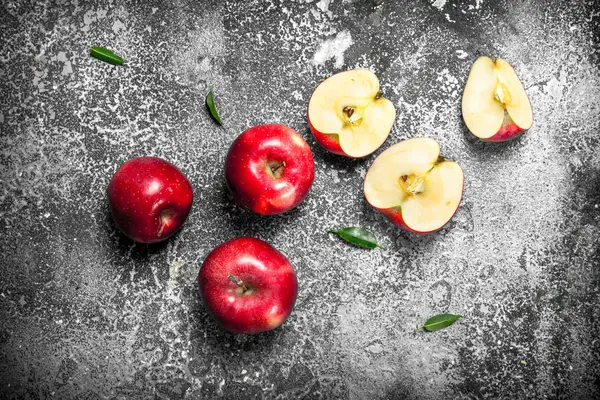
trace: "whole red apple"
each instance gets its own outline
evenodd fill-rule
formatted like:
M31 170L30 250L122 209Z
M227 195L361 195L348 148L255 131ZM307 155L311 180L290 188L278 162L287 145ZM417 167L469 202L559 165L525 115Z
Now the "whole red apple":
M285 212L297 206L307 195L313 182L314 176L314 162L311 149L301 135L292 129L283 125L275 124L268 124L253 127L243 132L233 143L228 153L225 167L226 181L230 191L237 202L256 213L264 215L271 215Z
M141 157L126 161L116 172L108 185L108 198L112 216L116 224L122 232L135 241L142 243L153 243L165 240L182 227L191 209L193 198L192 185L179 169L172 164L162 159L154 157Z
M231 332L248 334L268 331L281 325L289 316L295 303L298 287L295 273L292 266L286 257L266 242L252 237L240 237L221 244L208 255L200 269L198 279L200 292L203 302L211 314L222 327Z

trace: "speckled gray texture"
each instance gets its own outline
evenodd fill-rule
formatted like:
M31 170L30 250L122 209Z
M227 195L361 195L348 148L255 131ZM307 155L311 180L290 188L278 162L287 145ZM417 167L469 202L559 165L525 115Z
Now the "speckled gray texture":
M0 8L0 273L0 398L118 399L167 398L369 399L600 398L600 153L600 5L593 1L360 1L356 0L244 1L37 2L4 0ZM288 256L297 271L300 290L294 313L282 328L259 336L238 336L223 332L209 317L199 299L195 279L203 258L219 243L240 235L252 235L268 241ZM462 164L466 176L463 202L451 223L437 234L418 236L399 231L367 205L362 196L362 179L375 156L401 138L429 136L439 140L444 154ZM284 123L300 131L314 150L316 174L311 194L299 208L279 217L261 218L235 205L224 184L223 164L230 143L245 128L270 121ZM383 90L396 106L399 115L388 141L373 155L354 162L321 150L307 128L306 109L311 90L327 75L354 67L371 67L381 79ZM109 217L105 191L111 175L123 161L141 155L160 156L178 165L194 185L195 203L184 231L159 246L135 245L117 233ZM460 97L471 64L480 55L500 56L513 64L531 98L535 126L520 139L504 144L484 144L469 137L460 115ZM360 224L376 232L384 248L371 251L350 247L325 231L329 228ZM417 328L427 317L444 311L462 314L466 318L445 331L426 333ZM117 68L88 57L90 45L110 47L130 62ZM211 84L226 127L216 127L203 106L203 97Z

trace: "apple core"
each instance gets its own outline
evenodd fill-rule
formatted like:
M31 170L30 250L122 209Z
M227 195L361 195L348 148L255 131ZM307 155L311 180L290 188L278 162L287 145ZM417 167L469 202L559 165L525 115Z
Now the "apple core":
M512 98L506 86L501 80L499 77L498 82L495 90L494 97L494 98L502 104L505 105L509 105L511 102Z
M414 196L422 193L425 189L424 183L426 178L422 175L418 175L412 174L410 175L402 175L399 180L400 187L410 196Z

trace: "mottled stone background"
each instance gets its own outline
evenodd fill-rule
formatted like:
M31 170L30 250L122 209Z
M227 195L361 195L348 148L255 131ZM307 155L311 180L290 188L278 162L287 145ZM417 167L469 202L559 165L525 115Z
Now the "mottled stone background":
M115 399L287 398L359 399L600 398L600 155L600 4L596 1L533 0L395 1L322 0L278 1L1 1L0 16L0 398ZM242 337L223 332L209 317L200 301L195 280L201 261L217 244L243 234L266 239L288 256L296 268L301 288L295 310L283 327L266 334ZM402 233L364 202L362 179L375 156L400 139L419 136L435 137L446 155L462 164L466 177L463 201L453 221L439 233L423 236ZM279 217L259 217L235 205L224 184L223 162L233 138L250 126L270 122L284 123L300 131L315 152L316 178L310 195L298 209ZM389 139L374 155L353 161L323 152L310 134L306 118L307 101L317 83L332 73L354 67L369 67L378 73L385 93L397 107L398 117ZM117 233L109 217L105 190L111 175L122 162L139 155L160 156L178 165L194 185L195 203L184 231L161 246L135 245ZM505 144L484 144L469 137L460 115L461 94L471 63L480 55L501 56L515 67L532 101L535 126L519 139ZM353 225L373 229L385 250L357 249L326 233L328 228ZM461 313L465 318L446 330L428 334L417 327L431 315L443 312ZM125 67L114 67L87 56L91 45L109 47L130 61ZM222 129L210 119L202 101L211 84L225 125Z

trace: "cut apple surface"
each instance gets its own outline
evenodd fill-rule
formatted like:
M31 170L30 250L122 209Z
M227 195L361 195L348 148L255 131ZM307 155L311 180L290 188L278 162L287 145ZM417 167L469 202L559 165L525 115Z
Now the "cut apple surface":
M440 229L454 216L462 197L464 176L462 168L456 163L441 157L438 142L429 138L414 138L399 142L383 152L376 158L365 177L364 190L367 202L376 209L380 211L403 229L418 233L430 233Z
M370 154L379 148L389 135L395 119L396 113L393 104L388 100L382 97L378 79L374 73L366 69L355 69L336 74L323 81L314 91L309 102L308 111L309 125L317 141L326 149L334 153L355 158L363 157Z
M532 108L526 93L520 81L512 67L505 61L501 59L494 59L484 56L477 59L473 65L467 80L462 99L462 112L465 123L470 131L479 138L487 141L498 142L514 138L530 128L533 122Z

